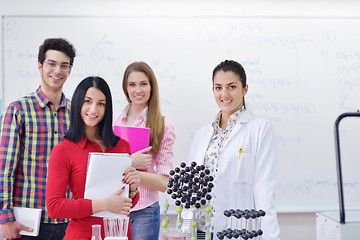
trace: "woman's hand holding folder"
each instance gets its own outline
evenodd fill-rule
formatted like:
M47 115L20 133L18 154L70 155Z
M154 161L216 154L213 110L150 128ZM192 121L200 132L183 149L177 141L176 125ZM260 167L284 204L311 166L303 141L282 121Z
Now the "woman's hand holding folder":
M142 170L143 171L151 167L152 161L152 155L150 154L151 146L146 148L145 148L132 154L132 167L134 167L138 170Z

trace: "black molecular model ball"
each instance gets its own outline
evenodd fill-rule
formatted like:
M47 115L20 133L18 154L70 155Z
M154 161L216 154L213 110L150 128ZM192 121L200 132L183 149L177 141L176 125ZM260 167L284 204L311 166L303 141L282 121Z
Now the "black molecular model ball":
M184 203L185 208L190 208L192 205L199 209L202 205L206 205L212 197L210 193L215 185L211 182L215 179L210 174L210 170L205 167L205 165L199 165L195 162L191 162L190 166L186 166L186 162L181 162L180 167L176 167L168 173L172 176L169 179L167 192L171 197L171 198L176 200L175 205L179 206Z

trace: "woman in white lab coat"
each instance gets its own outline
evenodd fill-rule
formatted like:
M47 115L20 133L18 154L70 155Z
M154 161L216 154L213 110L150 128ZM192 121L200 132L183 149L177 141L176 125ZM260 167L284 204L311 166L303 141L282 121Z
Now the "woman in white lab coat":
M214 212L210 229L214 234L214 238L218 240L216 233L228 227L229 222L223 214L224 210L235 209L243 210L247 209L264 210L267 214L261 219L262 239L267 240L278 240L279 228L274 203L274 196L276 176L276 159L277 155L275 135L270 120L255 116L246 108L244 97L248 90L245 71L237 61L225 60L213 69L213 93L220 110L214 121L197 131L194 137L190 153L189 162L196 162L209 168L214 179L214 186L211 202ZM198 231L207 231L203 211L199 211Z

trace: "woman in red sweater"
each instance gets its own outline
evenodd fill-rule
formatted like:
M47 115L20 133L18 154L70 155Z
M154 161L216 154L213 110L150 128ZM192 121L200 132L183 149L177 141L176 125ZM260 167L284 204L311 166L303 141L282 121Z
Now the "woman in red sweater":
M112 110L112 100L109 87L105 81L99 77L87 77L78 86L75 91L72 98L70 121L70 126L68 131L65 136L65 140L56 146L52 151L49 164L48 173L48 180L46 190L46 203L50 217L55 218L71 218L70 222L67 228L65 239L91 239L92 224L98 224L103 225L103 219L98 217L92 217L91 215L98 212L105 211L121 214L128 215L131 208L137 203L139 196L137 189L140 182L139 174L134 167L130 167L125 171L123 181L129 185L130 192L129 197L123 197L119 195L125 190L121 189L113 194L102 199L94 200L84 199L84 194L89 151L90 152L123 153L130 153L130 147L128 142L118 137L113 133L112 124L113 115ZM73 194L73 199L66 198L67 186ZM129 225L128 232L128 238L131 239L131 229ZM104 230L102 227L102 236L104 239Z

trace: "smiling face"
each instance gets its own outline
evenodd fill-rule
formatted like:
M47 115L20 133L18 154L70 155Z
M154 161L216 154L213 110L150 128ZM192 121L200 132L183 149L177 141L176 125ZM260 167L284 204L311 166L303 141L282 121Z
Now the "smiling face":
M239 76L232 71L227 71L225 72L221 70L217 72L214 76L213 81L213 89L214 97L219 107L222 111L222 115L227 118L231 116L234 112L238 110L244 106L244 96L246 95L248 88L248 84L243 87Z
M98 125L102 120L104 118L106 106L106 97L98 88L92 87L87 90L87 91L84 98L81 110L81 117L85 125L86 131L87 133L90 129L90 131L97 130Z
M144 108L146 107L150 98L151 94L151 86L149 80L149 79L145 73L137 71L132 71L129 75L127 79L127 92L130 100L133 106Z
M65 65L70 64L70 59L67 55L62 52L54 50L48 50L45 55L45 61L42 63L38 63L38 69L41 75L41 86L42 90L46 92L50 91L53 92L62 91L62 88L68 77L71 71L71 68L67 69L61 68L61 63ZM51 65L55 64L55 67L51 66Z

